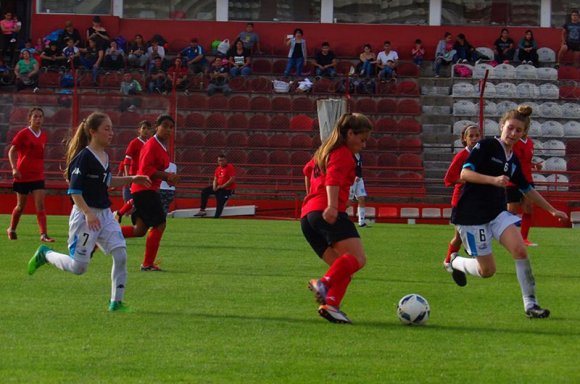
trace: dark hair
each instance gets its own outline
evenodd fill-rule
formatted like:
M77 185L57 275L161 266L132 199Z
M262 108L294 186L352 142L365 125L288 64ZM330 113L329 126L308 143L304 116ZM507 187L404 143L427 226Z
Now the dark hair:
M136 33L135 38L139 38L138 37L142 39L143 39L143 36L141 34L137 34Z
M446 37L453 35L449 32L445 32L444 34L444 38L448 38Z
M159 126L163 124L163 122L168 121L169 121L173 124L175 124L175 121L170 115L166 114L160 114L156 120L156 126Z
M479 131L479 127L477 125L469 124L468 124L461 130L459 138L461 142L464 147L468 145L467 144L466 135L467 135L469 130L471 129L475 129Z
M300 28L296 28L293 33L294 37L297 33L303 34L302 35L304 34L302 29Z
M325 43L324 41L321 45L321 47L329 47L330 45L329 43L325 41Z
M579 11L576 9L572 9L570 13L570 15L575 14L579 14Z
M370 49L372 49L371 45L367 43L368 44L366 44L362 47L364 48L368 47L370 51Z
M415 44L422 44L422 40L420 39L416 39L415 42Z
M253 22L249 22L245 25L248 26L252 26L253 28L254 24Z
M226 155L224 153L220 153L217 157L218 159L222 158L223 159L227 159Z
M457 35L457 38L464 40L466 39L464 34L462 33L461 33Z
M96 15L98 16L94 16L92 20L92 21L97 23L101 23L101 19L100 16Z
M503 28L500 33L501 35L504 31L508 33L509 33L509 30L507 28Z
M39 107L33 107L29 110L28 115L28 119L29 121L35 111L37 111L41 112L43 116L45 115L43 109Z
M151 129L151 123L147 120L143 120L139 122L138 127L141 128L145 126L149 129Z
M56 41L50 41L49 44L49 46L54 46L58 47L58 45ZM64 41L65 43L69 41L67 40L73 40L70 38L65 38Z
M533 31L529 29L525 31L524 35L528 33L532 34L531 35L531 39L534 40L534 38Z
M391 45L391 42L389 40L385 40L387 41L384 41L383 45L388 45L386 44Z

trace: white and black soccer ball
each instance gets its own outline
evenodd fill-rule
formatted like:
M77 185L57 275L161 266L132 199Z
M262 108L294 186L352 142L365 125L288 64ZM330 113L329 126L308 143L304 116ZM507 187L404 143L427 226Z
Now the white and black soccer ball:
M407 294L399 302L397 308L397 314L401 322L408 325L420 325L424 324L428 321L430 313L430 307L428 302L425 298L418 294Z

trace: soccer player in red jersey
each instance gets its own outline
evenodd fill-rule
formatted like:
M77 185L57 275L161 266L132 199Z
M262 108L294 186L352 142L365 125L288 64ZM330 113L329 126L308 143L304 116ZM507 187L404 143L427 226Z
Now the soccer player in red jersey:
M151 182L151 186L139 185L132 185L131 189L135 210L135 226L122 226L122 231L125 238L147 236L144 259L140 271L158 271L162 270L155 263L162 236L166 226L166 215L158 192L162 180L173 186L180 181L179 175L165 172L170 162L169 154L167 148L175 123L172 117L168 115L160 115L156 122L156 134L146 142L141 151L139 161L138 174L149 176Z
M321 316L333 323L351 323L350 319L339 308L353 274L365 265L366 257L360 237L353 222L347 217L346 208L350 188L355 179L355 165L354 154L358 153L364 148L372 130L372 124L366 116L356 113L341 116L330 135L318 149L313 158L304 168L304 175L309 178L309 191L304 200L301 213L301 225L304 236L318 256L331 267L322 278L311 280L308 285L320 305L318 311Z
M217 161L218 165L215 170L212 185L202 189L200 207L199 212L193 215L197 217L205 217L207 214L205 210L209 196L213 194L216 196L216 208L214 218L219 218L221 215L228 200L235 191L236 185L235 181L236 175L234 166L230 163L228 163L226 156L223 154L219 154Z
M517 187L511 185L507 188L508 210L512 213L517 214L520 207L522 212L521 229L521 233L526 246L537 246L537 244L532 242L528 239L529 232L532 222L533 205L531 201L522 194ZM529 126L519 141L513 146L513 150L520 162L523 173L529 183L533 186L532 170L538 171L542 169L542 163L533 163L534 149L534 145L532 139L528 136Z
M44 113L41 108L35 107L28 112L29 126L20 130L12 140L8 154L13 176L13 189L17 196L17 204L12 213L10 226L7 230L9 240L17 240L16 228L27 203L27 194L32 193L36 209L37 220L40 230L40 241L45 242L55 242L47 233L47 221L44 203L45 197L44 150L47 140L46 134L41 130L44 119Z
M460 139L464 149L457 153L453 159L444 177L444 184L448 187L454 186L452 197L451 206L454 207L456 206L462 191L464 182L462 182L460 176L462 168L471 150L480 139L480 132L478 127L474 125L468 125L463 128L460 135ZM459 251L462 243L460 236L457 230L455 230L454 235L448 246L448 249L446 257L444 261L444 267L447 267L450 261L452 254Z

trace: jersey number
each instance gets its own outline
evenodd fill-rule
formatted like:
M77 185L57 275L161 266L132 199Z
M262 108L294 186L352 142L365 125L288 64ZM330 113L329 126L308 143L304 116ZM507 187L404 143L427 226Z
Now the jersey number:
M480 229L479 234L480 240L481 242L485 242L486 240L486 234L484 229Z
M89 238L89 234L87 233L83 233L82 235L84 238L84 240L82 244L83 247L86 246L87 242Z

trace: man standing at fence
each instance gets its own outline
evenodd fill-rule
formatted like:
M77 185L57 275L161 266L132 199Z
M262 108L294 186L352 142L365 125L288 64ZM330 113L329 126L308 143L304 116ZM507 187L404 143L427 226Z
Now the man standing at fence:
M200 211L193 216L200 217L205 217L207 214L206 207L209 196L213 194L216 196L216 209L214 218L218 218L220 217L227 202L231 195L234 194L236 185L235 180L235 169L233 165L228 163L225 154L219 154L217 161L218 165L215 170L212 185L202 189Z

